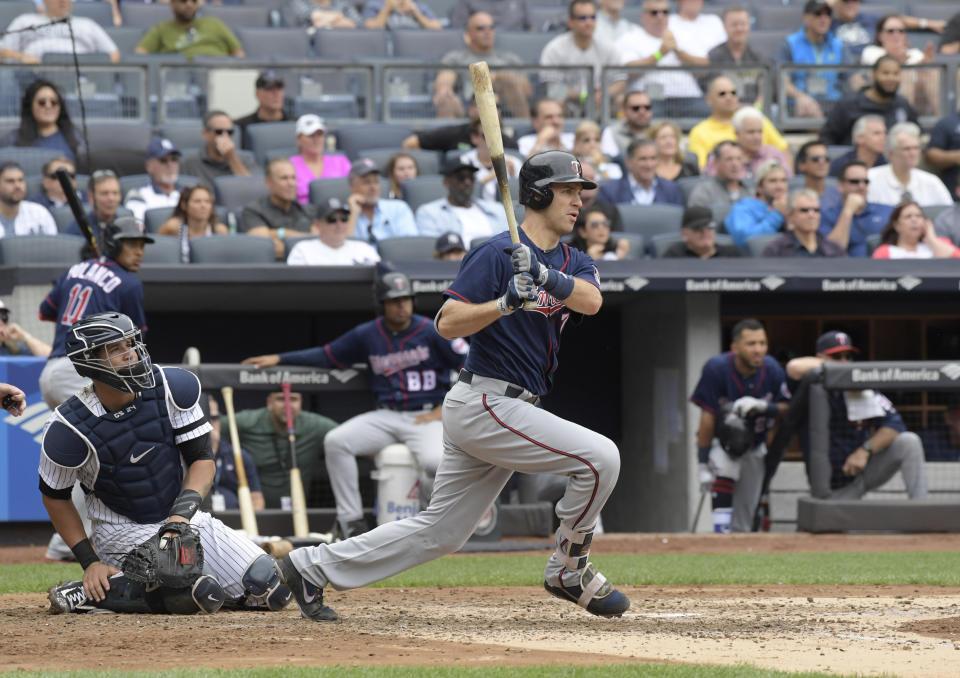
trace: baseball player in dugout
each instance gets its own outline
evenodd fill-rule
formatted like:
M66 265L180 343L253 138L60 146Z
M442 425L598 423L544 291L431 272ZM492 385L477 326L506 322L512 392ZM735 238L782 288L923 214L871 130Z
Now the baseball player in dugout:
M296 549L280 561L280 568L305 617L316 621L335 620L338 614L323 604L322 589L328 584L339 590L365 586L461 548L514 471L566 475L566 491L555 509L560 520L555 550L546 565L544 586L549 593L599 616L622 616L630 602L588 560L595 524L618 478L620 454L613 441L537 407L541 398L550 391L558 360L560 333L569 320L598 313L602 304L597 270L589 256L558 241L571 232L582 204L580 192L597 186L584 178L577 157L564 151L548 151L531 156L520 168L519 200L528 208L515 245L506 231L467 253L433 323L446 341L471 336L471 347L459 379L445 397L442 410L443 452L429 506L415 516L381 525L368 533L333 544ZM534 301L532 309L523 311L524 301Z
M768 343L764 326L756 319L743 319L732 328L730 351L711 358L704 365L700 379L690 400L702 410L697 438L699 480L702 492L711 491L714 529L718 532L746 532L752 530L761 495L765 472L766 439L778 416L786 410L789 394L783 369L768 353Z
M66 354L65 344L72 325L88 315L109 311L117 311L131 318L141 331L146 331L146 320L143 308L143 284L136 274L142 262L145 245L155 241L146 233L143 223L130 216L119 216L108 223L99 232L102 257L88 259L72 266L63 273L40 305L39 316L43 320L55 323L54 341L48 360L39 377L39 387L46 404L53 409L90 384L89 378L79 374ZM73 554L58 534L53 534L45 558L52 561L74 560ZM74 492L74 501L88 531L90 527L86 517L82 492L77 488Z
M450 371L462 368L468 346L462 339L448 340L439 335L430 319L414 313L414 295L409 278L403 273L389 272L378 276L374 295L382 314L322 346L303 350L246 358L243 363L263 367L286 364L345 369L361 361L368 365L378 409L353 417L329 432L324 441L326 466L337 509L337 530L342 537L351 537L367 531L359 488L356 457L374 455L389 444L404 443L416 458L421 474L421 498L429 498L434 476L443 454L441 404L450 384Z
M116 612L193 614L216 612L221 606L281 609L290 601L290 591L280 580L275 561L254 543L198 508L213 481L216 469L210 443L211 428L198 403L201 393L198 378L187 370L154 367L136 323L124 314L110 312L91 315L73 324L67 332L64 350L79 374L91 380L91 384L55 409L43 433L39 475L43 502L53 523L84 569L82 581L70 581L50 588L49 597L52 613L85 612L97 607ZM87 534L71 498L71 489L78 483L83 489L93 532Z

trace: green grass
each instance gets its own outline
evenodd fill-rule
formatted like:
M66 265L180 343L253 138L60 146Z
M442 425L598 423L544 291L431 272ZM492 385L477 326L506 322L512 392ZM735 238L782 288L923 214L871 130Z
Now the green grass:
M726 554L598 555L594 560L600 570L613 582L624 585L904 585L960 586L960 569L957 555L950 552L917 552L871 553L845 552L844 553ZM389 587L446 586L538 586L542 584L542 572L547 556L541 555L495 556L459 556L430 562L375 585ZM48 564L0 565L0 593L42 592L62 580L80 578L81 571L78 565Z

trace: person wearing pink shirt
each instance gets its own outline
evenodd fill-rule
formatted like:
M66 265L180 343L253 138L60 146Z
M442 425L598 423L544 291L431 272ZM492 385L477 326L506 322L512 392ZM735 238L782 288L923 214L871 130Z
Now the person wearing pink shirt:
M351 168L351 163L345 156L338 154L325 155L324 150L326 139L326 129L323 119L314 114L304 114L297 119L296 134L297 146L300 153L289 158L295 169L297 182L297 201L301 204L307 204L309 200L309 183L317 179L347 177Z

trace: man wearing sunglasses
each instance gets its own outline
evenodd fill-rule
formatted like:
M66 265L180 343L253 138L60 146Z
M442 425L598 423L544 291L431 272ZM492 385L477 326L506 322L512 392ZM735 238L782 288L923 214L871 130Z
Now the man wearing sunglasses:
M75 164L65 156L56 156L42 166L42 188L40 192L27 198L32 202L39 204L51 211L67 204L66 197L55 172L61 168L65 169L71 179L76 190ZM82 204L89 202L87 192L82 189L76 191Z
M210 186L214 186L214 180L220 176L246 176L258 171L252 154L238 151L233 138L234 125L229 115L221 110L209 111L204 118L204 127L202 135L206 146L198 152L184 156L181 163L181 170L185 175L198 177Z
M892 210L890 206L867 201L868 184L868 168L864 162L854 160L842 166L838 179L838 186L842 199L841 204L822 210L819 229L820 233L844 248L851 257L865 257L869 256L867 238L872 235L880 234L888 221Z
M143 220L146 210L161 207L176 207L180 199L179 174L180 152L168 138L155 137L149 142L146 152L145 168L150 180L147 184L130 190L125 197L124 206L132 212L137 219Z
M811 388L809 399L825 397L829 408L829 425L827 430L813 431L801 436L805 462L810 465L813 456L828 455L831 472L828 486L820 487L812 484L811 489L815 497L835 499L859 499L867 492L884 485L899 469L910 499L925 499L927 495L923 447L919 436L907 430L902 419L890 401L880 393L872 390L856 391L842 391ZM813 370L821 368L827 363L851 361L859 351L845 332L829 331L817 338L815 356L798 357L787 363L786 371L790 379L799 380Z
M819 233L820 211L819 200L815 192L809 189L802 188L792 191L787 201L786 229L780 236L768 244L761 254L765 257L813 258L826 257L845 257L846 253L843 247Z
M875 38L876 25L882 17L878 14L861 11L861 0L835 0L832 4L834 16L831 25L831 29L847 46L859 62L861 52L865 47L873 42ZM928 30L938 33L943 33L946 25L946 21L903 15L899 16L909 31L919 31Z
M628 90L623 100L620 119L613 122L604 129L601 138L601 149L605 155L611 158L624 155L631 142L646 135L653 117L653 109L650 97L641 87L635 85L633 89Z
M220 19L213 17L196 17L199 7L198 0L170 0L169 4L173 14L173 20L159 23L152 27L136 46L133 51L138 54L161 53L183 53L190 61L196 56L231 56L242 58L245 54L241 43L232 32Z
M350 210L339 198L329 198L325 204L318 207L317 217L312 226L311 231L320 237L302 239L293 246L286 262L291 265L335 265L340 266L363 265L371 265L380 261L380 256L370 244L362 241L347 239L350 232Z
M829 174L829 158L826 145L822 141L813 140L803 144L797 152L795 166L796 175L804 177L804 187L815 192L819 197L820 207L826 209L834 207L842 202L842 198L837 188L826 181Z

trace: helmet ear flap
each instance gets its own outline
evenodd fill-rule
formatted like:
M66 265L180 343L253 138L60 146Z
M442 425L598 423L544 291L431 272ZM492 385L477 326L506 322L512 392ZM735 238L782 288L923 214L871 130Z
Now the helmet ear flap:
M549 185L541 187L532 184L528 189L529 193L527 197L527 206L535 210L542 210L547 208L552 203L553 197L553 192Z

